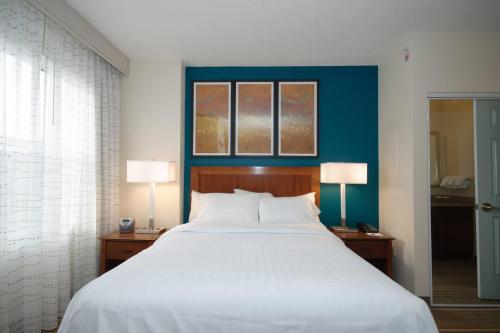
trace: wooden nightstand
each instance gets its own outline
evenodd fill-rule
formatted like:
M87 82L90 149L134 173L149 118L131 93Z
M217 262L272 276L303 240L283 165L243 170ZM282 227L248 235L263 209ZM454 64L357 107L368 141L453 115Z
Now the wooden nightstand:
M101 241L100 264L100 274L102 274L117 266L126 260L152 245L162 234L147 234L125 233L114 232L110 234L100 237Z
M338 237L343 240L347 247L364 259L379 269L387 275L392 278L392 242L394 238L388 235L380 236L369 236L362 232L348 233L341 233L335 232L329 226L328 229Z

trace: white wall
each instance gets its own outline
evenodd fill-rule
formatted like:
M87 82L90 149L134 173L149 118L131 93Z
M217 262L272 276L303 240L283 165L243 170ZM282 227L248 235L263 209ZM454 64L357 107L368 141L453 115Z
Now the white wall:
M180 61L171 61L165 60L159 61L131 60L129 75L121 77L121 149L120 215L136 217L136 226L143 227L147 226L149 201L149 184L127 184L126 179L126 160L172 160L178 162L178 182L170 184L158 184L156 195L156 226L172 227L181 223L183 151L183 67Z
M383 173L387 168L386 164L390 156L381 154L380 159L381 171L380 204L382 228L396 237L402 232L405 242L413 237L414 245L406 242L404 249L413 253L396 255L395 270L403 279L398 281L420 296L429 296L429 237L428 219L429 213L428 190L428 105L426 97L429 92L500 92L500 32L451 32L419 32L410 34L407 38L406 45L396 43L385 63L380 66L380 110L379 121L383 124L394 122L405 131L398 140L399 161L406 156L411 164L409 174L404 169L397 183L401 189L399 193L395 186L385 182ZM410 59L405 68L402 64L401 47L409 47ZM410 267L398 267L400 258L410 258L414 257L414 265ZM390 98L403 99L404 110L399 109ZM395 224L398 219L409 219L398 223L411 224L405 231ZM397 114L403 112L406 116L408 108L411 115L410 119L397 118ZM384 147L384 127L380 130L381 152ZM405 276L413 271L414 288L411 288L411 277ZM410 200L410 205L398 206ZM405 76L399 72L404 69ZM392 205L390 200L396 200ZM389 217L392 213L397 216Z
M414 250L413 227L412 202L413 185L412 180L412 164L411 133L412 122L411 95L412 91L411 87L412 79L411 64L403 60L403 48L409 46L409 41L406 37L394 43L394 47L388 51L388 55L379 66L379 180L380 230L397 238L394 242L394 279L408 289L413 290L415 285L414 276Z

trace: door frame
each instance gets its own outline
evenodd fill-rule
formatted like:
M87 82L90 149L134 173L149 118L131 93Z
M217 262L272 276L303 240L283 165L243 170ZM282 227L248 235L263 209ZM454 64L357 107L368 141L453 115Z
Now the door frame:
M481 99L500 99L500 92L428 92L426 96L426 124L425 128L426 134L426 157L427 173L426 182L427 186L426 189L428 240L428 255L429 277L429 295L430 305L436 307L500 307L500 304L451 304L443 303L435 304L433 298L432 262L432 246L431 213L431 186L430 177L431 173L430 166L430 100L437 100L464 99L469 99L473 101L474 127L474 141L476 138L476 126L475 122L476 104L476 100ZM477 218L475 218L474 227L476 234L475 244L477 244ZM474 170L476 170L476 151L474 148ZM475 197L477 197L477 191L476 184L474 184Z

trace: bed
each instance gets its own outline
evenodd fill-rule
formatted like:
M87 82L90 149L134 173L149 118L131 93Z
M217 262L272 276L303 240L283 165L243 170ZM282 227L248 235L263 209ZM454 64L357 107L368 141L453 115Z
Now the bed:
M427 305L352 252L320 223L270 225L233 222L229 224L205 223L188 223L171 229L157 240L155 244L114 269L89 283L74 296L65 313L59 332L239 332L366 332L375 333L382 332L433 333L437 330ZM203 192L230 192L236 188L287 196L298 195L313 191L319 192L319 169L314 167L295 168L207 167L192 167L190 188Z

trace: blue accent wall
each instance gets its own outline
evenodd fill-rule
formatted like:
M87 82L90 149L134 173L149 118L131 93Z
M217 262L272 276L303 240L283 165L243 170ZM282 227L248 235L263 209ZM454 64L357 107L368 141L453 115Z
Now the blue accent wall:
M186 67L185 120L185 140L184 221L188 219L190 203L190 166L243 166L247 165L258 166L317 166L322 162L368 162L368 185L346 185L347 217L348 225L355 226L356 222L364 222L378 226L378 71L377 66L322 66L318 67ZM235 80L319 80L319 98L318 102L319 114L318 124L319 140L319 158L270 158L226 157L220 158L192 157L192 81L211 81ZM340 225L340 201L339 184L321 184L321 221L327 225Z

